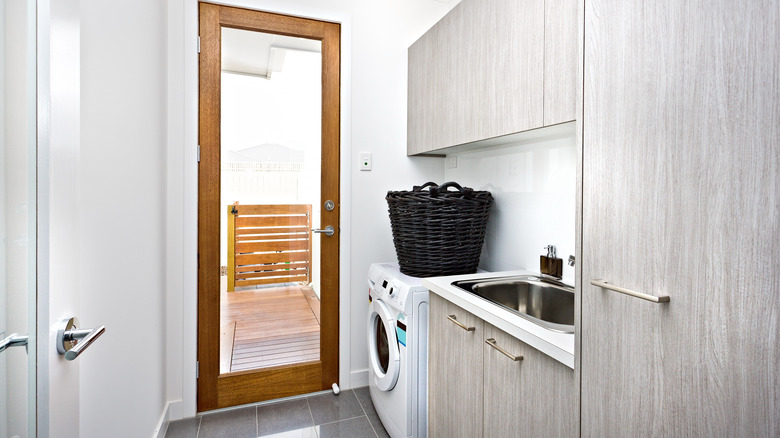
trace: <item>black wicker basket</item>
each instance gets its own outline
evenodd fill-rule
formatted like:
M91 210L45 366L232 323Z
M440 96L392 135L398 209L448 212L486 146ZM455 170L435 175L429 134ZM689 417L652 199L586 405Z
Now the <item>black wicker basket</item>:
M388 191L386 198L388 205L394 243L401 271L409 276L424 277L464 274L476 272L485 235L489 209L493 203L493 197L489 191L475 191L470 188L464 188L454 182L448 182L439 186L431 181L421 186L415 186L412 191Z

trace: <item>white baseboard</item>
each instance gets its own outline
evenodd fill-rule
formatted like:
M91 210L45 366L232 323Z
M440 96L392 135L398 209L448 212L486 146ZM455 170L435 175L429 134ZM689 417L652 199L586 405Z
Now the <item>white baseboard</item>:
M368 385L368 369L364 369L362 370L358 370L350 372L350 388L357 388Z
M167 402L159 420L154 433L153 438L164 438L168 425L169 421L169 417L171 402Z

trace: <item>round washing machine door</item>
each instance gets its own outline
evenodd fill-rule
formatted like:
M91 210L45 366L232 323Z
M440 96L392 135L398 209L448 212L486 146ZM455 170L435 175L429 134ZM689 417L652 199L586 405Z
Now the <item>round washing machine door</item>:
M388 308L381 300L374 300L369 306L368 329L369 365L373 372L375 382L378 388L383 391L389 391L394 388L398 379L400 367L400 353L395 328L395 320Z

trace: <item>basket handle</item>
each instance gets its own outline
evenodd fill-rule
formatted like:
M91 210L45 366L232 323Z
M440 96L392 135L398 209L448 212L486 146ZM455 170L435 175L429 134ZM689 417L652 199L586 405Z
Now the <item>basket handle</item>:
M438 187L436 183L434 182L428 182L420 186L413 186L413 192L418 192L428 187Z
M457 189L457 191L464 195L464 198L469 199L473 197L473 189L469 188L468 187L464 188L454 181L450 181L436 187L433 187L429 190L432 197L437 197L439 193L443 192L447 192L449 188L453 187Z

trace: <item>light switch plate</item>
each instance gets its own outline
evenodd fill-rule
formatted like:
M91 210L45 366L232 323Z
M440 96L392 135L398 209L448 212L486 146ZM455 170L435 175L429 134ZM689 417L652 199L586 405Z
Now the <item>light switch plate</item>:
M360 161L359 162L359 169L362 171L372 171L372 154L369 152L360 152L359 157Z

